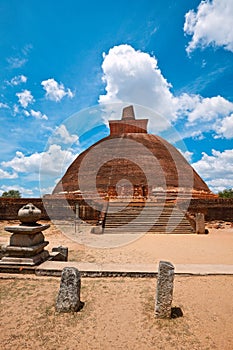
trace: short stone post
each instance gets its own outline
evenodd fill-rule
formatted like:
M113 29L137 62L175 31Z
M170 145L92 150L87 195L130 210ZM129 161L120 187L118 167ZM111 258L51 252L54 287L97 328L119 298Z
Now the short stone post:
M195 217L196 219L196 233L199 234L205 234L205 218L203 213L196 213Z
M56 311L61 312L73 312L78 311L81 307L80 297L81 283L80 273L77 268L69 267L65 267L62 271L60 286L60 288L56 302Z
M164 261L160 261L159 266L157 282L156 298L155 305L155 317L158 318L171 318L171 308L173 293L174 271L174 265L169 262Z

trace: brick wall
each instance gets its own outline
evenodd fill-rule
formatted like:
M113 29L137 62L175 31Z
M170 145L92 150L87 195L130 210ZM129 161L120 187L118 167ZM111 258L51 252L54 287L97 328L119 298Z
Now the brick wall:
M84 200L70 199L66 201L61 198L46 199L36 198L0 198L0 220L13 220L17 219L18 210L24 205L31 202L42 211L42 219L48 220L50 216L54 219L70 220L75 218L76 206L78 203L79 211L79 216L81 219L85 219L89 222L97 223L101 216L101 207L95 208L91 205L86 204ZM226 199L218 198L216 199L207 200L201 199L193 199L190 201L188 210L191 214L199 212L203 212L207 221L216 220L230 221L233 222L233 199ZM177 204L181 208L187 208L187 202L183 201Z
M192 199L189 204L189 208L188 211L192 214L199 212L204 212L206 221L217 220L229 221L233 222L233 199L215 198L211 199ZM187 208L187 202L183 201L183 202L178 203L178 205L181 209L183 208Z
M19 209L24 205L30 202L40 209L42 213L41 218L43 220L49 220L49 218L55 219L70 220L74 219L76 215L76 209L77 203L79 210L79 217L82 219L86 218L87 221L95 223L99 220L101 213L101 207L100 211L86 204L83 200L71 199L65 200L61 198L46 199L36 198L0 198L0 220L17 220L17 214Z

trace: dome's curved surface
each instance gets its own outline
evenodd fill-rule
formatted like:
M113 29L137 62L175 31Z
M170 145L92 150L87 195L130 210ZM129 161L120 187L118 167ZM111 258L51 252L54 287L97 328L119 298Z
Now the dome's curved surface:
M147 134L147 119L134 119L133 109L129 107L123 110L123 116L121 121L110 121L110 135L96 143L80 154L73 162L55 188L53 194L64 192L74 193L80 190L83 192L83 185L85 191L92 193L96 187L98 192L102 195L115 195L120 186L123 192L121 194L127 195L128 188L130 182L137 194L146 196L152 194L154 190L171 191L176 191L180 190L190 192L200 193L201 197L203 193L212 194L206 184L177 149L161 137L150 134Z

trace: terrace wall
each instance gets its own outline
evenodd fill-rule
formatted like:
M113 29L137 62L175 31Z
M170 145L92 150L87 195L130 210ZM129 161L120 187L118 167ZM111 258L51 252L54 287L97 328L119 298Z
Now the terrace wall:
M42 220L49 220L49 218L67 220L73 220L76 215L76 207L78 204L79 213L79 217L93 223L97 222L101 217L101 207L92 208L94 206L86 204L83 199L77 199L51 198L47 199L35 198L0 198L0 220L16 220L18 211L22 206L30 202L31 202L42 211ZM215 198L217 199L192 199L188 206L189 213L194 214L198 212L204 212L206 221L216 220L220 220L233 222L233 199ZM182 209L187 209L187 201L180 201L177 205Z

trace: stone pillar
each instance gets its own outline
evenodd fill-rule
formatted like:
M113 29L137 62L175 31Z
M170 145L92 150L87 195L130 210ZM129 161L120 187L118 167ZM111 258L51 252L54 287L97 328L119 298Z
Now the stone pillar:
M173 293L174 270L174 265L169 262L164 261L160 261L159 266L157 282L156 298L155 307L155 317L158 318L170 318L171 316L171 308Z
M81 308L80 295L81 285L81 281L80 272L75 268L69 267L65 267L62 271L60 286L60 288L56 302L56 311L61 312L73 312L77 311Z
M195 217L196 221L196 233L199 234L205 234L205 218L203 213L196 213Z

